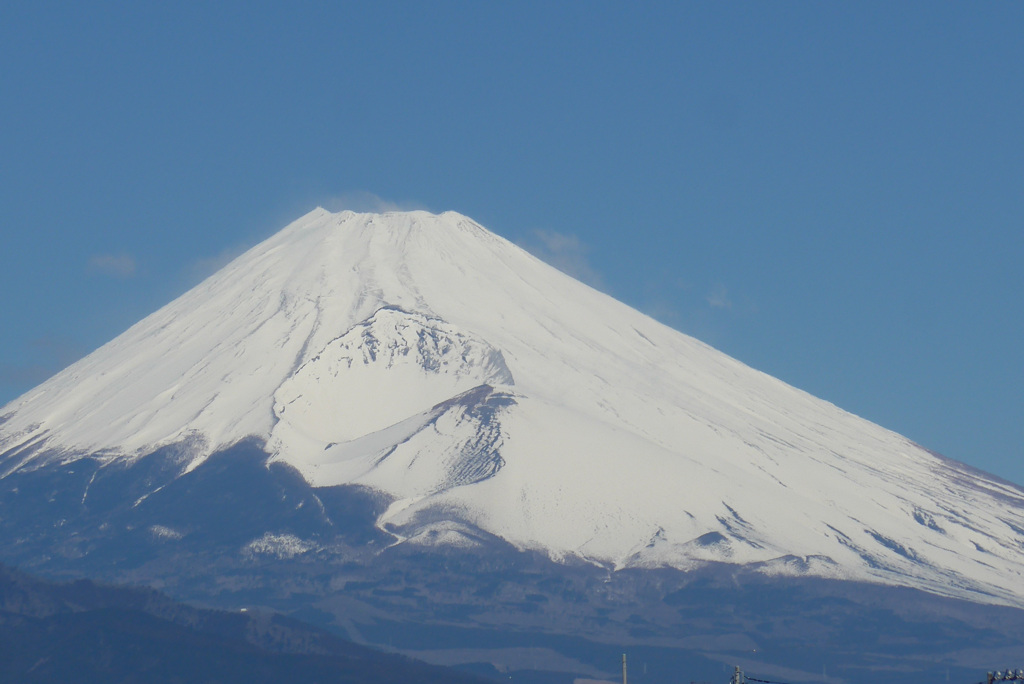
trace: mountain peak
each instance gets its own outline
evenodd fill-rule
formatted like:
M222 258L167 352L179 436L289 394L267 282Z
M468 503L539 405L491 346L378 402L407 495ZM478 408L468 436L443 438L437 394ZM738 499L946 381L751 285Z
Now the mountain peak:
M0 422L0 474L86 458L108 463L130 461L171 446L195 469L213 453L247 438L262 444L270 461L292 466L314 489L353 484L376 491L388 504L376 524L400 541L440 530L437 539L466 540L459 530L476 529L559 559L579 558L611 567L689 567L709 562L744 564L772 573L802 573L882 582L975 599L1024 604L1018 581L1024 569L1024 491L939 457L896 435L746 366L574 280L456 212L332 213L318 207L90 355L4 408Z

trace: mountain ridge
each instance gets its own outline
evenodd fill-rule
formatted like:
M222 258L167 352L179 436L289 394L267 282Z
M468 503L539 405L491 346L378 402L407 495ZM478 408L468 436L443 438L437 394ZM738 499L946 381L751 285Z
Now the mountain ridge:
M294 468L314 489L360 485L388 499L376 525L401 543L433 531L438 544L470 544L463 530L476 529L557 559L576 558L615 569L671 567L683 570L717 562L764 567L766 572L816 575L903 585L979 601L1024 605L1024 490L935 455L904 438L761 373L560 273L464 216L448 213L333 214L319 208L301 218L72 367L0 410L0 473L95 459L101 466L173 447L192 472L214 452L255 436L274 462Z
M283 616L256 610L226 612L184 605L150 589L99 584L86 580L55 584L0 565L0 633L5 648L0 649L0 674L8 682L82 682L139 681L177 683L182 681L227 682L396 682L418 681L480 683L488 680L354 644L324 630Z

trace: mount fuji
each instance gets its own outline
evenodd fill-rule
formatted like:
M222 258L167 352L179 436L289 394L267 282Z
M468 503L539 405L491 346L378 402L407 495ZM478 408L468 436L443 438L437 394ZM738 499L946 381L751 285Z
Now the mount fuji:
M955 605L987 605L1016 616L1024 604L1024 490L931 452L900 436L763 374L567 276L458 213L359 214L316 209L104 346L0 410L0 559L53 575L83 574L151 584L224 604L315 596L303 605L356 638L373 642L372 625L385 624L407 599L425 598L430 581L409 579L432 568L472 584L494 570L501 553L527 575L574 577L590 588L625 581L663 587L659 602L697 577L742 577L749 586L863 587L881 597L910 590ZM541 604L581 604L532 580L516 586L517 621ZM357 590L382 568L402 568L397 594ZM603 671L577 661L556 668L600 677ZM449 587L448 606L476 604ZM699 642L704 656L721 647ZM652 635L665 648L665 630Z

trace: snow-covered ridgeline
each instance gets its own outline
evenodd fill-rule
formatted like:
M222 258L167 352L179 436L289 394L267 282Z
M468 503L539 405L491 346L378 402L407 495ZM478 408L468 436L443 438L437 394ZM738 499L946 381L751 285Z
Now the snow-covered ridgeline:
M704 559L763 564L766 572L802 572L906 584L942 593L1024 603L1024 498L1018 488L935 456L901 437L771 378L564 275L464 217L453 213L332 214L319 208L246 253L209 279L57 376L0 410L0 452L9 454L0 472L90 453L129 459L165 444L192 440L194 465L219 448L253 434L265 440L275 459L290 463L317 487L359 482L395 497L380 523L413 531L429 511L442 510L524 548L622 566L689 566Z

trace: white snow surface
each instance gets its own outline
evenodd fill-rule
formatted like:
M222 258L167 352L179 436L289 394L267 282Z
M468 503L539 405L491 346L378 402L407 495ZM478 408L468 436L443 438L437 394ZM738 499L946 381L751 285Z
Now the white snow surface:
M465 524L558 559L580 558L614 568L672 566L686 570L709 560L752 565L769 574L807 574L904 585L971 600L1024 605L1024 491L1008 483L931 453L901 437L751 368L576 281L457 213L336 214L317 208L95 352L0 410L0 474L81 457L136 458L169 443L187 444L195 467L216 450L253 434L265 440L274 459L292 464L316 488L355 482L386 492L394 501L378 522L418 543L462 543Z

